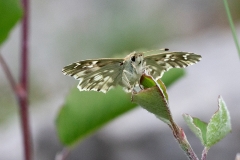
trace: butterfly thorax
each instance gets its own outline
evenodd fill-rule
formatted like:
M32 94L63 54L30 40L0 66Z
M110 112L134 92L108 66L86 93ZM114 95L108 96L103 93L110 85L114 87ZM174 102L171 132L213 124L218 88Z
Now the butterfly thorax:
M144 61L143 55L144 54L140 53L133 52L124 58L124 63L123 61L124 66L122 80L122 82L124 86L129 88L133 88L135 84L139 82L140 78L143 73L145 69L145 65L146 65Z

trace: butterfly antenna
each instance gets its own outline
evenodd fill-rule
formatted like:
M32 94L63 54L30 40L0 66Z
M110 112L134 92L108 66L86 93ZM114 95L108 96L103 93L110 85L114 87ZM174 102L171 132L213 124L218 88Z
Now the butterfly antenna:
M142 53L144 53L144 54L149 52L158 51L169 51L169 49L167 48L161 48L163 49L154 50L150 50Z

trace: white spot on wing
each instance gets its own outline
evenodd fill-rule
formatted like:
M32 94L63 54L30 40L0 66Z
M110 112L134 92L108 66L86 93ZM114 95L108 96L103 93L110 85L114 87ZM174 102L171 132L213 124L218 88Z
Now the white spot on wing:
M170 57L173 55L169 54L166 54L166 59L172 58Z
M101 75L96 75L94 78L95 81L98 81L104 77Z
M88 65L87 68L93 68L94 64L90 64L92 65ZM84 67L86 67L85 65Z
M78 80L82 80L82 76L86 75L83 73L85 72L80 72L72 76L74 77L74 78Z
M92 61L92 64L94 65L99 61Z
M187 60L189 55L190 55L188 52L186 55L185 53L182 57L186 60Z

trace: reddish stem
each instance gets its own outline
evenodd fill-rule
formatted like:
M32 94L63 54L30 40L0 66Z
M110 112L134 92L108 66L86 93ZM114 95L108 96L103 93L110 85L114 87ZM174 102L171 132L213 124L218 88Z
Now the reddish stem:
M66 160L69 154L70 154L70 150L68 148L64 148L61 152L62 153L57 154L57 157L56 155L55 160Z
M24 10L24 14L22 24L22 48L21 55L22 53L21 61L22 59L21 68L21 75L20 79L22 86L26 91L27 94L28 90L28 33L29 29L28 22L29 11L28 6L29 1L27 0L22 0L22 2Z
M28 21L29 11L29 0L22 0L23 9L24 13L22 23L22 32L21 43L22 41L21 50L21 60L20 81L20 85L17 85L8 67L0 53L0 65L1 63L3 69L18 100L20 111L21 122L23 139L24 150L25 160L31 160L32 158L32 150L31 133L30 133L28 109L29 108L28 101L28 39L29 25Z
M27 98L23 98L19 97L18 99L20 107L20 111L22 130L23 137L24 149L25 160L31 160L32 156L31 139L30 129L29 125L28 112L28 103Z
M185 153L187 156L189 160L199 160L197 156L191 147L191 145L190 145L184 132L183 129L182 129L178 126L177 125L177 124L172 121L171 124L172 125L169 125L173 132L173 134L175 138L178 142L181 148Z
M207 155L208 151L208 147L207 149L206 146L202 152L202 156L201 160L206 160Z
M28 100L28 39L29 25L28 21L29 15L29 0L22 0L22 3L24 12L22 24L22 35L21 40L22 44L21 51L21 62L20 79L20 83L21 85L18 91L19 91L18 102L19 102L20 110L21 121L23 137L24 145L25 160L31 160L32 156L31 137L29 124L28 107L29 109Z
M0 55L0 64L2 65L3 71L4 71L9 82L14 93L15 94L17 95L16 90L16 86L17 86L15 81L8 67L8 66L3 58L1 54Z

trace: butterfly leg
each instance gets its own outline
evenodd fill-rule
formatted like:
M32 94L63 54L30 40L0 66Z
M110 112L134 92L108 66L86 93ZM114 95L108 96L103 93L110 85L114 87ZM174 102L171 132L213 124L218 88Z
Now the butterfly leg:
M142 90L144 90L144 88L140 83L139 81L139 88Z
M131 92L131 101L133 101L133 95L137 93L137 91L133 88Z
M123 76L122 80L124 85L129 89L133 88L132 87L128 78L128 76L129 76L133 75L129 72L125 70L123 70Z

